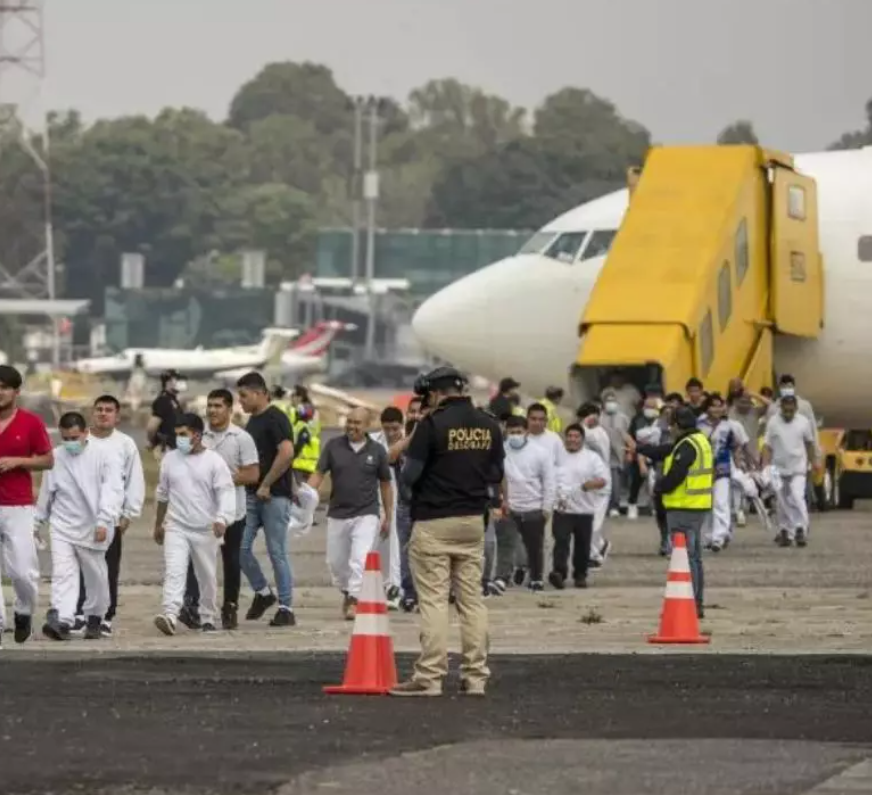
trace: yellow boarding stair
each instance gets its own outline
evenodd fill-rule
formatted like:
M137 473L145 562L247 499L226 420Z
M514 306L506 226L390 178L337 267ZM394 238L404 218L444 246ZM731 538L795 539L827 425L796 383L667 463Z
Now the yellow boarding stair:
M584 312L580 328L581 345L571 378L579 398L598 396L612 370L621 367L639 388L657 384L667 392L684 392L686 381L694 375L709 389L724 391L730 379L740 375L754 392L772 381L773 334L817 338L823 323L823 270L818 241L817 200L815 181L794 171L792 157L753 146L705 146L701 147L657 147L651 151L633 189L628 210Z

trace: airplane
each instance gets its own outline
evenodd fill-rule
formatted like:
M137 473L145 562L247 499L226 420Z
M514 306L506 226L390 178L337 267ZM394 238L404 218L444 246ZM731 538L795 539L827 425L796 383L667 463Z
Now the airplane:
M521 383L524 393L539 395L550 385L563 387L574 399L588 397L574 369L585 338L580 336L580 324L611 245L618 232L631 199L629 189L621 189L568 211L539 229L516 255L496 262L453 283L425 301L412 319L413 331L427 351L464 370L496 380L509 374ZM773 370L795 376L798 393L812 402L818 416L825 416L828 425L844 428L872 427L872 368L865 365L872 335L872 146L857 150L800 154L793 157L795 170L814 179L817 186L819 246L824 261L824 326L816 339L774 335Z
M298 330L284 328L265 328L262 333L263 337L260 344L211 349L197 348L193 349L129 348L116 355L76 360L72 366L74 371L85 374L106 376L114 378L127 378L137 365L141 365L148 376L156 376L167 370L178 370L188 379L205 378L230 368L243 368L246 372L265 365L279 356L288 343L300 334Z
M277 363L277 373L282 381L300 378L325 371L327 364L327 354L336 336L341 332L355 330L357 325L335 320L319 321L292 343L289 348L282 353ZM234 383L246 373L255 368L243 367L220 371L216 376L224 381Z

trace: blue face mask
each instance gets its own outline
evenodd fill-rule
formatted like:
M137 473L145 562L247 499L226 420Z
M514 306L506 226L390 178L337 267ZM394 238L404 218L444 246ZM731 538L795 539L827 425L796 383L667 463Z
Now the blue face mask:
M508 446L513 449L518 450L522 448L525 444L526 440L525 436L519 435L511 435L513 436L508 436L506 441Z
M64 449L70 454L76 456L81 454L84 448L84 444L82 440L64 440L63 443Z
M178 451L184 455L187 455L191 453L193 445L193 440L189 437L177 437L176 443L176 447Z

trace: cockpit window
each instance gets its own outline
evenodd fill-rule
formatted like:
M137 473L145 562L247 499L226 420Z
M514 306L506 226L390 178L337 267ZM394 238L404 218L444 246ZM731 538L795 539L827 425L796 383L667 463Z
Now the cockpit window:
M565 263L570 263L574 262L583 243L587 235L587 232L580 231L574 232L561 233L551 244L544 253L549 257Z
M583 253L582 260L603 256L607 254L617 233L617 230L597 230L592 233Z
M517 254L538 254L543 252L550 243L555 239L556 232L540 231L533 234L524 244Z

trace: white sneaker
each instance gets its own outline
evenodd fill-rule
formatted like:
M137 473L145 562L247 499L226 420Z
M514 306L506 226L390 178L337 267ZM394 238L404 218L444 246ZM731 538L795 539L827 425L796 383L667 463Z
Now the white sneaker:
M608 514L609 518L614 518L620 516L620 511L617 509L611 509Z
M170 636L175 635L175 621L173 617L161 614L155 617L154 622L155 626L164 634Z
M634 520L638 519L639 514L637 505L629 505L627 509L627 519Z
M747 520L745 512L741 510L738 510L736 516L736 525L739 527L745 527L747 523Z

